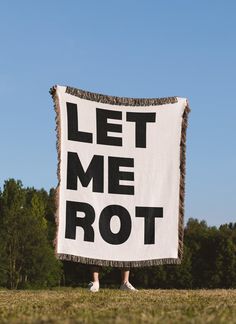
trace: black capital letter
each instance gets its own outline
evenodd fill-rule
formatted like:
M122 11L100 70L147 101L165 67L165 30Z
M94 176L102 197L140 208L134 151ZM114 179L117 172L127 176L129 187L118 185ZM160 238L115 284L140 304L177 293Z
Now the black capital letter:
M65 238L72 239L76 240L75 239L76 233L76 226L79 226L83 228L84 232L84 241L94 242L94 231L92 225L95 219L95 212L92 206L87 203L81 202L70 201L66 201L66 223ZM79 210L85 213L85 217L81 218L77 217L76 214Z
M134 195L134 186L122 185L119 184L119 180L125 180L134 181L134 173L132 172L125 172L119 171L119 167L121 166L130 167L134 167L134 160L133 158L113 157L108 157L108 175L109 179L108 184L108 192L111 193L121 194Z
M99 155L94 155L88 167L86 173L84 170L81 163L77 153L73 152L68 152L67 169L67 189L77 190L77 178L78 176L83 187L87 187L93 177L93 192L103 192L104 164L104 157Z
M115 245L121 244L123 243L129 238L131 230L131 219L128 211L123 207L119 205L109 205L103 209L100 216L99 223L99 227L100 233L102 237L107 243ZM117 215L120 219L121 227L120 226L120 231L118 233L114 233L111 231L110 224L111 219L113 215Z
M144 244L155 244L155 218L163 218L163 208L161 207L136 207L136 217L144 217L145 219L144 232Z
M72 103L67 103L69 102L66 103L67 107L67 114L68 134L68 140L83 142L92 143L92 135L91 133L78 131L78 120L77 105Z
M156 113L141 113L131 112L127 112L126 119L131 122L135 122L136 126L136 147L139 147L146 148L146 123L149 122L155 122Z
M122 138L109 136L107 135L108 131L111 132L116 132L121 133L122 131L122 125L120 124L116 124L108 123L107 120L108 118L121 120L122 118L122 112L120 111L116 111L97 108L96 110L97 122L97 144L101 144L117 146L122 146Z

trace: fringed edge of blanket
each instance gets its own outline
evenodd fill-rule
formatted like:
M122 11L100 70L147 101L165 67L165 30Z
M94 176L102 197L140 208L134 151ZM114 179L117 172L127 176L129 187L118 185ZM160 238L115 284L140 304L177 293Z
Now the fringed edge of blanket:
M56 212L55 216L56 228L56 236L54 241L55 253L56 256L59 260L77 262L85 264L101 266L108 266L125 268L138 267L144 267L168 264L180 264L183 256L184 221L185 184L186 166L186 134L188 123L188 115L190 111L189 105L187 101L182 118L181 136L180 145L180 163L179 208L178 242L178 258L168 258L147 260L131 261L127 261L105 260L89 258L68 254L56 253L58 238L59 212L59 193L61 177L60 178L61 155L61 129L60 110L59 99L57 95L57 86L53 86L50 90L50 93L53 99L54 105L54 109L56 113L56 129L57 139L56 143L58 160L57 171L58 184L56 190ZM66 93L88 100L116 105L133 106L140 106L161 105L173 103L178 103L178 97L154 98L132 98L109 96L90 92L70 87L66 87Z
M79 98L102 103L107 104L119 105L128 106L144 106L161 105L173 103L177 103L178 101L177 97L154 98L133 98L123 97L111 96L102 94L94 93L71 87L66 86L66 93L79 97Z
M55 255L58 259L58 255L56 251L57 247L58 239L59 217L59 193L61 178L60 170L61 166L61 127L60 110L59 99L57 93L57 88L58 87L54 86L50 89L49 93L51 94L54 104L54 109L56 114L55 118L56 126L56 133L57 139L56 139L57 159L58 162L57 167L57 175L58 183L56 189L55 205L56 209L55 217L56 229L56 233L55 238L53 243Z
M181 136L180 143L180 175L179 196L179 212L178 241L178 259L181 261L183 257L183 251L184 245L183 247L184 233L184 223L185 201L185 187L186 165L186 135L188 124L188 115L190 111L189 105L187 100L185 109L182 116Z
M140 267L144 267L160 265L169 264L180 264L181 260L179 258L175 258L155 259L149 260L129 261L125 261L107 260L95 259L78 256L63 254L59 253L57 256L59 260L75 262L83 263L84 264L100 266L109 267L109 266L114 267L127 268Z

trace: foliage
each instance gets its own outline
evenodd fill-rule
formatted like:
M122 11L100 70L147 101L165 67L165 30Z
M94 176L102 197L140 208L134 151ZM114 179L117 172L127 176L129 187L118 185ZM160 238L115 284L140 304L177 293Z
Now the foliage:
M89 266L70 262L60 262L55 258L53 244L56 228L54 217L55 213L55 189L51 189L49 193L43 189L39 190L32 188L24 188L21 181L10 179L4 182L3 189L0 193L0 286L10 288L49 287L58 285L77 286L85 286L90 279L90 271ZM205 288L236 288L236 223L224 224L218 228L208 226L206 222L190 218L185 228L184 247L184 255L181 265L169 265L132 269L130 278L133 284L145 288L175 288L182 289ZM101 269L100 276L104 286L118 285L120 280L120 270L105 267Z
M60 264L54 257L53 249L50 245L48 239L47 221L45 217L45 211L46 201L42 197L42 192L36 192L36 190L31 188L24 189L21 182L11 179L5 182L3 190L1 194L0 225L0 262L1 266L0 271L2 280L1 284L13 289L21 287L58 285L60 278Z

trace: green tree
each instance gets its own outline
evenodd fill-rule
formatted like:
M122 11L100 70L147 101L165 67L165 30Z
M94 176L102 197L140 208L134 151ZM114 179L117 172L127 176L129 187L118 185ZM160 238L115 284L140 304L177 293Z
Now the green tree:
M21 182L11 179L5 182L1 198L1 208L0 213L1 233L0 244L1 248L0 255L1 267L0 271L7 287L14 289L21 287L32 285L46 286L58 284L61 275L60 262L55 259L52 249L47 240L47 222L45 218L45 205L41 196L34 188L30 188L24 189Z
M218 251L217 262L219 270L218 270L220 277L221 287L228 288L236 288L236 243L235 238L236 230L236 226L231 223L228 225L226 224L219 227L220 238L218 247Z
M193 288L227 288L236 286L236 254L235 225L233 224L221 226L219 229L215 227L208 227L205 221L199 221L195 219L190 219L187 224L185 231L185 243L191 251L191 272L193 280Z

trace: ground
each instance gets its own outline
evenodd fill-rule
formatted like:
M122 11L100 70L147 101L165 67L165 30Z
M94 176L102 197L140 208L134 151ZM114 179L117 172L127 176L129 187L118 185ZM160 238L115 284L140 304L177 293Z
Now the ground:
M97 293L91 293L83 288L60 288L62 289L16 291L0 290L0 323L113 323L128 324L145 323L212 323L236 323L236 290L140 290L137 292L126 292L113 289L102 289Z

